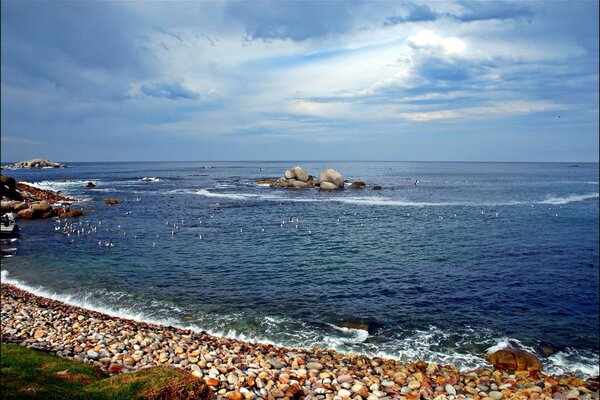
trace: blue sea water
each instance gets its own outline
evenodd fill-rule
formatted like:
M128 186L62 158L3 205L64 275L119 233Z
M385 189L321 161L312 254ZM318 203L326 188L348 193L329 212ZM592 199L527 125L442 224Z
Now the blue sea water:
M485 365L485 349L514 340L538 354L549 373L575 372L583 376L598 375L599 351L599 165L593 164L365 162L304 162L299 164L313 176L327 168L335 168L348 180L383 185L383 191L345 189L337 192L269 188L254 181L261 177L280 177L294 162L155 162L147 163L72 163L65 169L3 171L17 179L81 199L87 215L74 221L82 234L64 235L65 220L19 221L22 228L19 240L2 244L16 255L2 259L2 280L65 301L117 315L206 331L219 335L301 348L317 347L410 360L453 363L467 370ZM123 203L109 207L102 200L113 196ZM98 185L93 189L84 188L90 179ZM149 182L142 181L143 176L157 178Z

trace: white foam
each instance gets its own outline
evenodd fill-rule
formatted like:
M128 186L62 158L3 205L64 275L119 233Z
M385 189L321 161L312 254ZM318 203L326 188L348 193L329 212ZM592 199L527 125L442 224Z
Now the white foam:
M576 351L570 350L566 352L557 352L548 358L549 365L545 368L548 373L558 375L570 373L573 373L586 376L596 376L600 375L600 359L598 354L592 355L583 355Z
M156 182L160 181L160 179L156 177L144 177L140 180L143 182Z
M575 195L575 194L564 197L549 197L542 201L538 202L538 204L564 205L569 203L574 202L582 201L599 197L599 193L589 193L591 194Z
M486 349L486 354L491 354L497 351L513 347L517 347L525 350L534 354L535 354L535 350L532 348L523 344L523 343L516 339L502 337L497 344Z

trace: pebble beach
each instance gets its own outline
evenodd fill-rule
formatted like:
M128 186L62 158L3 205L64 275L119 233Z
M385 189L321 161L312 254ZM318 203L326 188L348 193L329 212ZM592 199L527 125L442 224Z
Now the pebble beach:
M550 376L534 371L501 371L490 368L471 371L460 371L453 365L440 365L419 361L404 363L390 359L372 358L322 349L286 349L267 344L245 342L213 336L207 333L145 323L106 315L35 295L11 285L2 284L2 341L18 343L24 346L51 352L61 356L95 365L112 375L160 365L168 365L184 369L205 382L214 392L216 398L235 400L270 399L372 399L456 399L471 398L476 400L525 399L598 399L599 395L597 379L584 381L573 376Z

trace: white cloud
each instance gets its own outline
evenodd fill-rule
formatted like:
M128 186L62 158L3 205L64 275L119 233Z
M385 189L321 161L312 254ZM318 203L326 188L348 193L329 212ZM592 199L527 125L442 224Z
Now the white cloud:
M422 112L404 112L398 113L398 117L405 119L419 122L452 119L470 119L491 118L527 114L563 108L565 106L550 102L538 101L508 101L487 106L483 106L457 109L438 110Z
M437 34L432 30L422 30L408 37L407 42L409 46L415 49L419 49L438 50L448 55L464 53L467 47L464 41L456 37L447 37L445 38Z

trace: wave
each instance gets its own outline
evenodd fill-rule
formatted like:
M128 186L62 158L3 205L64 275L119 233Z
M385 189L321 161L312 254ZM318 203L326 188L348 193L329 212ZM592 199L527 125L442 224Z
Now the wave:
M569 203L582 201L599 197L599 193L589 193L591 194L577 195L571 195L564 197L549 197L542 201L538 202L538 204L564 205Z
M199 189L193 193L207 197L227 198L234 200L260 200L284 202L336 202L349 204L383 206L412 207L448 207L457 206L480 207L509 206L531 204L542 204L561 205L600 197L598 193L579 195L574 194L564 197L548 197L547 199L538 201L518 201L492 202L470 202L466 201L450 202L435 202L415 201L399 199L394 199L386 197L341 197L319 198L297 197L288 197L272 195L243 193L220 193L212 192L206 189ZM180 193L190 191L181 190L177 191L169 191Z
M175 306L157 300L145 303L144 308L128 294L101 290L82 294L68 294L53 292L43 287L34 287L11 277L7 270L1 270L1 282L14 285L33 294L111 316L142 322L191 330L197 332L205 331L214 336L253 343L264 343L281 347L302 349L327 348L343 353L363 354L370 357L389 358L404 362L420 360L434 363L456 365L461 371L490 367L483 355L472 351L473 345L486 348L488 352L503 348L512 342L534 353L534 349L526 346L517 340L505 337L497 338L493 331L468 328L463 332L449 332L434 326L401 336L394 336L383 341L372 338L367 330L336 326L329 323L313 323L284 316L261 316L241 311L217 315L212 313L198 316L194 319L184 321L182 310ZM567 350L542 359L546 373L555 374L573 373L586 377L598 375L598 355L590 354L575 350ZM131 304L127 306L108 306L103 301ZM454 343L451 347L446 347L448 342Z

